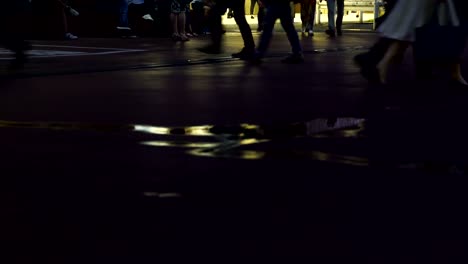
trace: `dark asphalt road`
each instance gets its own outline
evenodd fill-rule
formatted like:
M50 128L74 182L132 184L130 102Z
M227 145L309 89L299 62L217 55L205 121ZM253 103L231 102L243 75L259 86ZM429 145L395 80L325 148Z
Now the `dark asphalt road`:
M195 48L205 44L206 40L198 39L182 44L159 39L85 39L74 42L34 42L36 56L69 55L73 56L33 58L23 71L12 74L0 69L0 157L2 161L1 186L1 236L7 245L2 250L16 257L18 263L35 263L43 259L48 263L130 263L206 261L224 262L284 260L290 262L295 258L305 257L325 263L358 261L362 263L412 263L421 259L435 263L465 257L468 250L465 212L467 149L465 118L467 110L468 92L449 88L440 78L426 84L413 81L410 54L401 69L392 72L392 84L387 87L373 87L362 79L351 58L372 44L377 36L367 33L349 33L332 41L319 33L312 39L302 38L306 59L303 65L282 65L279 58L289 51L285 36L277 33L270 55L260 67L229 58L229 54L240 48L240 36L235 33L227 33L225 54L213 56L198 53ZM0 51L0 66L6 65L6 61Z

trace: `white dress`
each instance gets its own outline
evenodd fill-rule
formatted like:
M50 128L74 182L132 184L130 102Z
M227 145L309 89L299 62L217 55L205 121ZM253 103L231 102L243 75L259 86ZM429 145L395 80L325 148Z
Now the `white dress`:
M436 10L438 14L439 22L443 24L450 24L454 26L459 26L459 21L455 7L452 0L447 0L446 4L438 5L438 0L399 0L392 11L384 22L380 26L377 31L381 33L382 37L403 41L415 42L415 29L422 26L430 21ZM434 9L438 6L438 10Z

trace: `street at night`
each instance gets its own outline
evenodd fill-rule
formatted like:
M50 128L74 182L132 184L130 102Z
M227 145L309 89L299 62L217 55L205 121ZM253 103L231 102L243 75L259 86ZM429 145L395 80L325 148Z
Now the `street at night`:
M466 257L468 246L465 208L467 176L467 127L464 122L468 113L468 89L450 86L443 74L436 74L432 80L420 81L414 77L411 49L407 53L402 66L391 69L388 85L372 84L362 77L352 58L370 48L379 36L375 32L346 30L343 35L332 40L320 31L313 37L300 36L305 58L304 64L289 65L279 62L291 50L284 32L276 31L267 56L259 66L230 57L243 46L239 32L230 29L225 35L223 54L207 55L196 50L211 41L205 36L178 43L166 38L83 38L73 41L32 41L33 48L23 70L8 71L10 52L0 49L0 92L1 224L0 235L5 242L2 251L9 253L20 263L148 263L215 261L219 263L282 260L290 263L302 257L322 263L351 263L414 263L421 260L438 263ZM466 55L462 65L463 76L468 76ZM254 32L255 41L261 35Z

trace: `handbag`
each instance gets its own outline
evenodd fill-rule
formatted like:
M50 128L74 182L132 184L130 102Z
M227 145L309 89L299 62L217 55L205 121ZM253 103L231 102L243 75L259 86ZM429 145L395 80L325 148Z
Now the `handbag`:
M455 60L459 60L464 49L466 37L461 26L452 2L450 1L438 3L432 16L428 23L423 26L416 29L416 38L413 46L415 59L419 61L436 62L450 62Z

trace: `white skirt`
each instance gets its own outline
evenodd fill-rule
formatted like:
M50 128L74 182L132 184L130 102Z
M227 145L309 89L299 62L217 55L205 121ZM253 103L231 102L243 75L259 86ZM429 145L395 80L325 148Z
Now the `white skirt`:
M415 42L415 34L416 28L420 27L428 23L437 11L439 22L442 24L450 24L454 26L458 26L460 25L456 10L452 0L447 0L447 4L437 4L438 0L401 0L396 3L394 8L385 21L380 26L376 31L380 32L382 37L403 41ZM434 10L438 6L438 10Z

